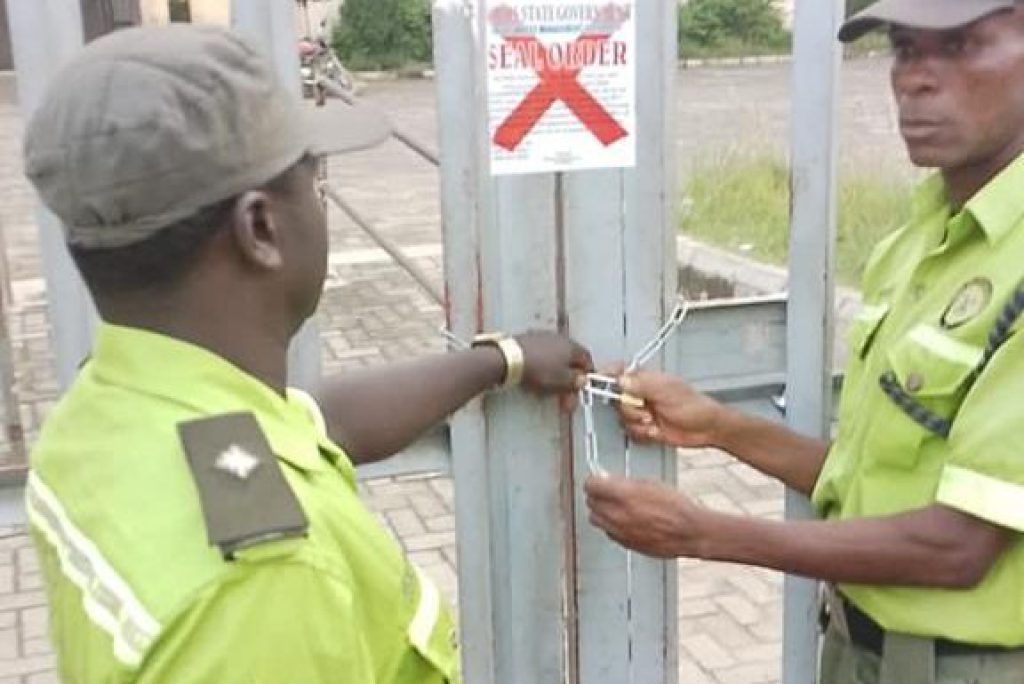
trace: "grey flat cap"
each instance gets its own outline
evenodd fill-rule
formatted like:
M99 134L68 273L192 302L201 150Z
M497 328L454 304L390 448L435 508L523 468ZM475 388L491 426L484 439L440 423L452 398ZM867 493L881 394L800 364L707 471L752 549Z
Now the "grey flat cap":
M951 29L966 25L998 11L1011 8L1016 4L1016 0L879 0L847 20L838 33L839 40L846 42L854 41L870 31L885 25L895 24L909 27L936 30Z
M288 94L277 81L272 66L257 49L226 29L178 24L164 27L135 28L119 31L90 44L56 76L27 127L24 145L26 173L48 208L63 221L67 243L85 249L114 248L136 243L214 203L258 187L282 173L304 155L346 151L375 145L391 133L385 117L379 113L332 103L316 112ZM314 131L329 130L328 149L314 140ZM311 122L311 116L332 118L329 124Z

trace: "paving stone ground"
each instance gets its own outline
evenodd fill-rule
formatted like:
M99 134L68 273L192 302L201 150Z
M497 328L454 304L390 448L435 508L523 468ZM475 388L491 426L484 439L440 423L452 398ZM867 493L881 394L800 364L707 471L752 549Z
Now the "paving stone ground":
M330 271L320 312L323 364L329 372L364 366L441 349L436 333L442 311L356 227L332 209ZM779 681L781 624L781 575L758 569L687 561L679 562L680 680L683 684L773 684ZM45 294L32 214L33 198L21 175L20 150L21 121L14 103L13 78L0 73L0 282L5 283L6 331L10 338L17 412L30 445L56 396ZM678 146L682 174L701 155L718 154L731 145L766 145L785 150L789 105L788 64L728 69L703 69L679 73ZM329 174L348 198L439 283L442 256L435 171L395 142L382 147L332 162ZM35 556L22 526L0 529L0 684L50 684L58 682L46 634L46 606ZM363 483L366 500L405 548L454 602L458 590L452 481L442 476L388 478ZM904 166L895 134L891 106L885 94L885 64L879 60L865 60L845 64L846 93L842 118L843 162L891 168ZM782 517L782 488L717 452L697 451L680 454L679 486L709 507L741 514ZM375 84L366 95L388 109L398 123L425 141L437 140L432 83L415 81ZM1 466L16 458L4 437Z

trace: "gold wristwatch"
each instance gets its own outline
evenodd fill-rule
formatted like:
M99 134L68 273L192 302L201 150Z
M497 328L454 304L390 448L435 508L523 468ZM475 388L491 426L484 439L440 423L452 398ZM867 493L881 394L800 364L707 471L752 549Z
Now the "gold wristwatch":
M502 384L503 388L517 386L522 380L525 368L525 357L522 348L514 338L500 333L480 333L473 338L471 347L486 346L496 346L501 352L505 360L506 370Z

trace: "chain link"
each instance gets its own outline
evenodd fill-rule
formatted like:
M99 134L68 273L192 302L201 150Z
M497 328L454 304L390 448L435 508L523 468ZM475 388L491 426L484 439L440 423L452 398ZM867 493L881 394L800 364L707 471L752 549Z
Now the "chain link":
M585 385L579 392L579 402L583 414L584 432L584 445L586 462L592 475L604 475L608 472L601 464L594 418L595 397L600 397L604 404L622 399L621 387L616 379L598 374L589 374ZM626 369L627 373L634 372L646 364L657 355L682 324L688 314L689 306L688 301L680 294L677 302L667 320L647 344L635 355Z

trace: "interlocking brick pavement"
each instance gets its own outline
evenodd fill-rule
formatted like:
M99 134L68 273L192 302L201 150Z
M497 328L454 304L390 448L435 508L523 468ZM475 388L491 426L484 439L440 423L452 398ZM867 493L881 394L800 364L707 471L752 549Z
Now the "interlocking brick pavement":
M320 313L323 363L329 371L365 366L442 349L436 331L442 320L440 308L338 211L330 210L332 249L328 278ZM773 684L779 680L781 625L781 576L758 569L686 560L679 562L680 681L684 684ZM11 339L20 416L30 444L57 394L39 255L32 220L33 198L20 172L21 122L14 105L12 77L0 73L0 234L3 238L0 263L12 285L6 321ZM393 141L377 149L332 160L329 175L350 202L372 219L384 234L405 248L421 268L440 283L441 255L436 172ZM684 173L690 161L718 143L735 144L736 130L748 130L752 139L773 140L782 148L788 124L788 66L694 71L681 73L678 104L680 165ZM458 598L452 482L441 476L387 478L361 484L369 506L453 602ZM0 529L0 684L55 684L57 680L46 637L46 607L36 560L24 528ZM679 487L710 507L735 513L778 518L782 515L782 488L718 452L694 451L679 455ZM853 153L876 163L893 163L897 148L891 109L884 95L885 64L870 61L848 64L845 68L852 107L844 109L843 137L858 141ZM399 82L374 86L367 96L383 105L400 124L424 140L437 140L431 83Z

